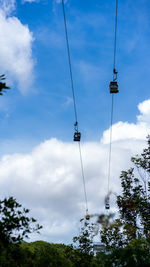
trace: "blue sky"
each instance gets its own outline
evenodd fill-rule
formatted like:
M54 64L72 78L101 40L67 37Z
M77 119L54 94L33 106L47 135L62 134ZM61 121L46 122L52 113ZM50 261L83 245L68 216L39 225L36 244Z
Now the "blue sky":
M33 137L38 140L43 138L56 137L62 140L71 141L73 128L74 119L73 106L71 102L72 97L69 76L62 11L61 4L57 4L53 1L39 1L31 3L16 1L16 8L11 14L11 16L16 16L23 25L27 25L33 37L32 48L32 58L34 62L34 81L30 89L24 88L25 96L21 94L15 82L11 87L11 92L4 97L9 104L8 111L9 115L2 129L2 136L10 138L17 138L22 135L26 139ZM112 77L114 27L115 1L94 1L94 5L92 1L68 1L65 6L68 26L75 90L80 127L83 133L83 140L99 140L104 130L109 126L110 106L110 96L108 90L108 84ZM117 56L118 81L120 92L115 98L115 110L114 121L122 120L132 122L136 121L137 107L138 103L148 98L148 86L150 82L149 69L149 5L148 1L137 1L136 4L130 1L119 1ZM1 118L4 119L4 113Z
M75 185L78 178L78 187L82 186L79 178L78 161L73 156L78 157L73 139L74 121L74 114L67 56L61 1L41 0L37 1L31 0L18 1L12 0L0 0L0 37L1 43L0 60L0 72L6 74L8 84L12 89L0 98L0 112L1 134L0 138L1 150L2 186L2 195L13 194L24 203L30 206L37 217L46 224L47 220L44 214L52 212L54 219L50 223L56 227L61 228L59 224L60 209L65 211L63 217L69 211L68 221L62 223L63 232L55 235L55 231L46 230L42 237L47 240L67 242L71 237L74 231L71 227L71 219L76 224L82 212L82 198L78 197L72 200L72 206L67 206L65 201L70 190L66 181L67 187L63 184L60 195L49 189L47 197L41 203L53 202L57 204L56 210L51 207L44 208L46 204L39 204L39 211L35 205L36 201L42 197L38 188L39 184L43 186L42 193L49 184L49 179L53 179L52 187L61 181L62 177L72 177L70 186ZM105 182L96 199L92 197L97 182L101 184L100 171L102 177L106 174L109 133L111 102L111 96L108 88L109 82L112 78L115 11L115 1L107 1L97 0L93 1L67 0L65 4L69 39L78 116L79 126L82 136L84 162L87 176L91 209L96 210L99 206L99 198L103 210L103 200L108 182ZM127 1L119 0L118 15L117 50L116 66L118 73L119 94L115 95L113 140L115 141L113 156L117 166L120 161L119 169L112 169L113 175L119 177L120 169L128 166L130 157L134 152L139 152L144 145L144 140L150 129L150 122L149 118L150 112L149 88L150 82L150 51L149 47L150 39L150 4L148 0ZM38 187L34 196L28 195L28 188L25 189L24 175L31 177L28 182ZM63 198L64 208L60 207ZM23 173L18 169L22 165ZM75 213L74 208L80 211ZM12 175L14 180L9 180ZM121 160L119 154L123 155ZM94 167L90 166L91 161ZM22 194L19 193L22 187Z

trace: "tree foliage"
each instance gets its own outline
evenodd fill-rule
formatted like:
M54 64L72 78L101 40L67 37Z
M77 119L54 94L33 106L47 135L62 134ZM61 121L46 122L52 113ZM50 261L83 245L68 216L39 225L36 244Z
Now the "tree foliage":
M132 240L139 239L145 239L146 241L150 241L150 138L148 135L148 148L144 150L140 157L138 155L130 160L134 163L135 167L131 168L127 171L122 171L120 178L121 179L122 195L117 196L117 203L119 211L119 218L115 219L108 227L103 227L101 232L101 236L102 242L106 243L106 246L111 248L116 247L123 247L129 245ZM138 177L134 175L140 175Z
M107 261L111 257L116 267L117 266L128 266L127 262L134 266L140 266L141 262L147 266L150 264L150 135L147 139L148 147L142 151L144 152L140 156L136 155L130 159L135 166L127 171L122 171L120 177L122 190L122 194L117 197L117 202L119 213L117 218L112 221L108 223L101 223L102 227L100 233L101 238L101 242L105 244L107 250L109 250L109 257L107 254Z
M74 246L75 249L79 249L82 253L86 254L90 254L92 253L93 245L94 229L94 225L89 223L88 220L84 219L81 219L80 222L84 224L82 226L81 228L80 235L73 238Z
M73 248L75 252L74 265L75 266L87 267L86 266L92 267L97 266L96 263L94 256L93 249L93 238L95 234L94 231L94 224L89 222L89 220L85 219L81 219L80 221L82 224L81 230L79 236L74 237L73 240L74 243Z
M28 235L33 232L39 232L39 230L43 227L38 224L36 224L36 220L32 217L28 217L29 209L22 208L22 205L17 202L15 198L11 197L7 198L3 199L5 200L0 200L0 241L4 244L13 243L17 243L22 242L24 238L28 238Z
M10 89L6 84L4 81L5 79L5 75L3 74L1 75L0 76L0 95L3 95L3 92L6 92L6 90Z

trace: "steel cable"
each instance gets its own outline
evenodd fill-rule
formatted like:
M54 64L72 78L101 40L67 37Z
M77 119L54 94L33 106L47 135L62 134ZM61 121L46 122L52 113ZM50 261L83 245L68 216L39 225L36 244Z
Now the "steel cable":
M77 112L75 97L75 92L73 78L72 66L71 61L70 50L68 34L66 18L64 3L64 0L62 0L62 6L64 22L65 32L66 41L67 49L68 60L69 66L70 78L72 91L74 107L75 118L76 122L75 121L77 131L78 131L78 127ZM81 148L80 141L79 142L79 151L81 167L81 171L83 182L84 195L85 199L86 215L88 214L88 206L87 195L86 188L85 177L83 163Z
M118 0L116 0L116 6L115 21L115 28L114 43L114 55L113 66L113 70L117 69L116 68L116 54L117 40L117 29L118 15ZM114 71L113 73L113 79L114 77Z
M109 197L109 193L110 187L109 189L110 182L111 166L111 162L112 146L112 131L113 117L114 101L114 94L112 94L111 111L110 128L110 133L109 148L109 152L108 169L108 195ZM116 55L117 39L117 30L118 14L118 0L116 0L116 4L115 19L115 25L114 42L114 50L113 67L113 80L117 79L115 78L117 77L115 77L117 73L116 70Z
M66 17L64 4L64 0L62 0L62 4L63 16L64 20L65 32L66 41L67 51L68 59L69 67L70 77L72 92L73 98L74 108L75 118L75 122L78 122L77 117L77 111L75 98L75 94L74 85L73 78L72 67L71 60L70 51L69 42L68 33L67 26ZM77 131L78 129L78 123L77 125Z

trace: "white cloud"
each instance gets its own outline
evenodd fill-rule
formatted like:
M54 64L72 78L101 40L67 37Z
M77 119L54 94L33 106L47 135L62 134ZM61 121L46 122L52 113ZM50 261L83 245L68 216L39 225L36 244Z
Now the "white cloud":
M79 219L85 214L85 205L79 155L78 146L76 143L66 143L55 139L51 139L44 142L34 148L30 153L22 154L21 153L9 155L5 155L1 158L0 165L0 179L1 197L11 195L15 196L20 202L31 209L32 216L36 217L44 227L42 231L42 236L38 236L32 237L43 239L52 242L62 242L71 241L71 237L75 235L77 230ZM125 122L119 122L113 126L113 133L115 142L112 145L112 157L111 168L110 189L115 193L111 197L110 205L113 209L115 206L115 199L114 195L120 191L119 178L121 170L126 170L131 166L130 157L138 153L141 153L144 146L146 146L145 138L150 129L150 123L144 121L145 115L150 115L149 105L148 107L149 99L138 106L141 113L140 121L138 118L136 125ZM97 213L104 212L104 200L107 193L108 152L109 146L107 138L108 130L106 130L100 143L88 142L82 144L82 151L87 191L89 210L90 213Z
M1 191L6 195L13 195L32 210L34 216L40 219L40 223L44 225L43 233L44 239L51 241L65 241L69 236L73 234L76 222L84 215L85 209L85 205L82 180L79 157L78 148L77 144L64 143L55 139L51 139L42 143L38 146L29 154L23 154L5 155L0 162L0 181ZM104 199L107 192L107 180L106 176L107 164L107 147L101 145L97 143L85 143L82 148L86 181L90 212L99 212L104 210ZM118 176L120 170L113 168L114 173Z
M2 11L3 11L5 15L9 15L15 10L16 4L16 0L0 0L0 7Z
M19 90L23 93L27 91L32 83L33 79L33 70L34 62L32 56L32 47L33 37L27 25L23 25L16 17L6 17L3 11L0 9L0 38L1 42L0 57L1 58L0 63L0 69L1 73L8 73L9 78L12 82L17 81L19 86Z
M138 116L137 117L137 124L125 122L120 121L113 125L112 130L113 134L112 135L112 140L116 142L117 141L124 140L135 139L142 140L146 138L146 137L150 132L150 100L146 100L138 105L138 108L141 114ZM105 144L109 143L109 133L110 129L107 130L103 132L102 143Z
M138 105L138 108L141 114L142 115L140 115L137 117L139 122L142 122L143 121L147 123L147 124L150 123L150 99L148 100L146 100Z

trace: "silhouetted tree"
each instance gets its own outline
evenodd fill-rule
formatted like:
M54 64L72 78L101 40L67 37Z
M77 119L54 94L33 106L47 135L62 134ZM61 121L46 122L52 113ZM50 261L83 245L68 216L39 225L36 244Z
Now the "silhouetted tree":
M6 84L5 82L2 82L6 79L4 74L3 74L1 75L0 76L0 95L3 95L3 92L6 92L6 90L10 89Z
M24 238L28 238L28 235L33 232L39 232L39 230L43 227L38 224L36 224L36 220L35 219L31 217L31 218L28 217L29 209L22 208L22 205L17 202L15 198L11 197L7 198L9 199L5 198L4 200L0 200L0 240L3 244L14 243L20 243Z

